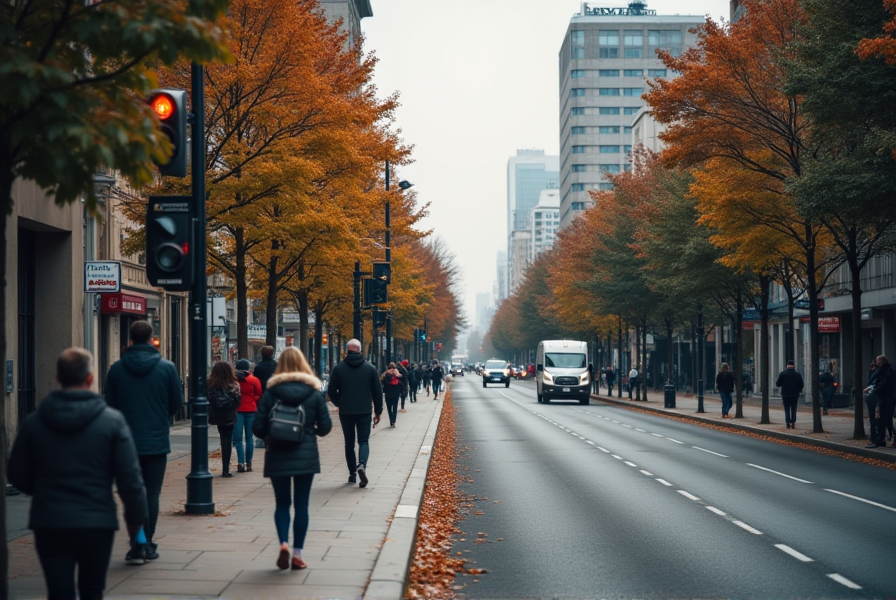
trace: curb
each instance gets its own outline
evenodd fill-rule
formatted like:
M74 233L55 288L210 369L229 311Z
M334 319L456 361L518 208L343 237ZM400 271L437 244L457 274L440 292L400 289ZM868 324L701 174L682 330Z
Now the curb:
M442 400L437 405L415 462L395 511L384 542L377 558L366 590L362 598L372 600L401 600L404 596L408 575L413 554L418 522L419 509L422 503L428 469L443 407Z
M591 398L616 405L640 409L655 414L665 416L670 415L698 423L707 423L717 427L735 431L747 431L780 440L804 444L825 449L837 451L889 463L896 464L896 454L886 453L874 450L856 447L845 444L785 433L751 426L744 423L722 422L690 414L667 411L663 409L649 406L642 403L635 404L631 401L620 400L592 394Z

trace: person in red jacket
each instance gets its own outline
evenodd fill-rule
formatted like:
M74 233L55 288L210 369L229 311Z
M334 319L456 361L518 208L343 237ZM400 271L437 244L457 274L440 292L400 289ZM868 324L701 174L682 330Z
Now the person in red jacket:
M237 411L237 420L233 435L233 440L236 446L238 459L237 472L243 472L252 471L252 461L254 450L252 427L257 407L257 402L263 393L260 380L249 372L251 366L249 361L243 358L237 362L236 368L241 394L241 401ZM245 435L245 446L243 445L244 433Z

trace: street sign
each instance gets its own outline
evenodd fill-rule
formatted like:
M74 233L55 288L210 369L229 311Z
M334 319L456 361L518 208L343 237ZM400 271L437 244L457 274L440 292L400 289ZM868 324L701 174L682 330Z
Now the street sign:
M120 292L121 280L121 263L117 261L85 261L84 279L85 285L84 291L90 293L101 292Z
M803 299L794 301L794 308L800 310L809 310L810 304L808 299ZM824 299L818 299L817 301L819 310L825 310L825 303Z
M742 321L759 321L761 318L760 312L758 309L751 308L747 309L744 309L742 313Z

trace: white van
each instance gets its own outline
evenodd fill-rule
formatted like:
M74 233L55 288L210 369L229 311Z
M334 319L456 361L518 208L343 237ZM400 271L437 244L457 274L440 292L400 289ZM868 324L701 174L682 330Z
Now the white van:
M569 340L544 340L537 345L535 372L538 403L546 403L553 399L576 399L584 406L590 402L591 382L588 370L588 347L586 342Z

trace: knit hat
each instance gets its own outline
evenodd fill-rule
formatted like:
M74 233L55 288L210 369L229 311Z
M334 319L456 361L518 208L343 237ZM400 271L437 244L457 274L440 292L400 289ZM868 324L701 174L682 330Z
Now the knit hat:
M246 359L242 359L237 362L236 366L236 370L243 371L248 371L251 367L250 362Z
M407 367L409 363L407 359L401 361L402 366Z

